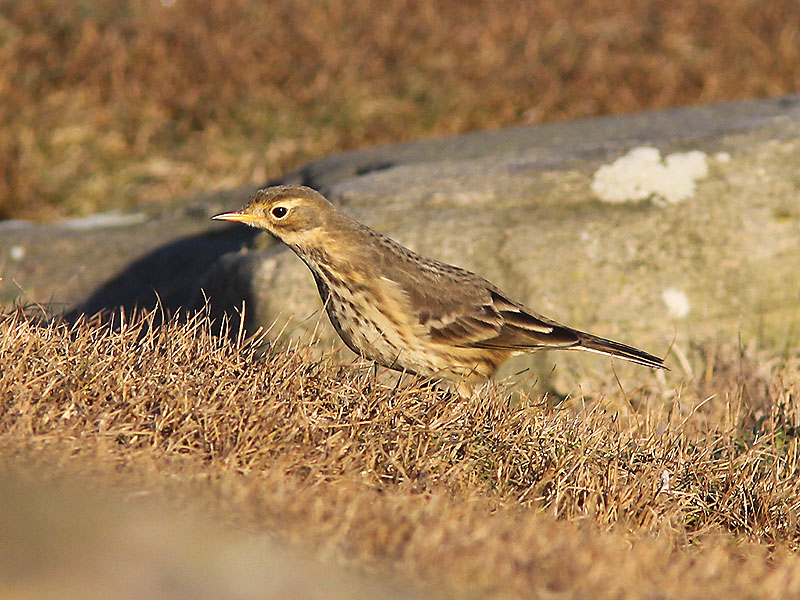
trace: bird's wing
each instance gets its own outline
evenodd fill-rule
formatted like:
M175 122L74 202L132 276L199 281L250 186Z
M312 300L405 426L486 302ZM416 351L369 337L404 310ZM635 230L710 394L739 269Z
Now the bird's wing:
M432 341L456 346L492 349L527 350L538 347L566 348L580 344L579 336L572 330L554 323L527 309L522 305L507 299L499 290L487 288L479 301L451 305L448 310L440 311L436 319L428 324L429 335Z
M415 254L381 235L377 241L392 248L393 256L405 259L406 263L381 261L384 254L375 255L369 263L378 264L381 277L396 284L408 299L407 310L416 316L415 320L433 342L459 347L514 350L524 351L538 347L569 348L579 344L580 340L576 332L547 319L508 299L503 292L486 280L466 270Z

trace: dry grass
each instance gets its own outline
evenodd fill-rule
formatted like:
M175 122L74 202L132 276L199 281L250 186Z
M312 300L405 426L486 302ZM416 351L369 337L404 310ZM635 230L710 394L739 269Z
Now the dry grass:
M708 0L694 1L580 0L529 2L518 0L355 2L304 0L265 2L210 0L163 2L153 0L62 2L58 0L0 0L0 216L47 218L168 199L192 192L247 183L262 183L311 158L358 146L509 125L782 94L797 90L800 79L800 15L794 1Z
M276 347L259 357L252 342L213 337L203 316L153 329L147 315L119 322L115 328L88 323L40 327L14 314L0 321L0 399L0 454L17 472L76 473L129 489L147 490L189 512L201 512L236 529L267 532L303 545L329 560L441 590L445 596L501 597L686 598L780 598L800 594L798 445L800 361L797 351L775 361L728 349L693 351L688 359L700 377L678 376L624 392L600 380L591 396L568 400L555 407L535 396L512 405L502 390L491 391L483 401L460 405L445 391L413 384L388 385L369 367L314 360L308 347Z

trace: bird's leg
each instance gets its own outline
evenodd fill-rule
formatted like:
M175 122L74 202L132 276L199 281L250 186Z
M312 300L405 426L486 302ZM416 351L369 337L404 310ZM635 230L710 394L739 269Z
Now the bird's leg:
M476 388L474 384L465 378L459 381L455 386L455 390L458 395L461 402L465 402L477 398L479 395L480 387Z

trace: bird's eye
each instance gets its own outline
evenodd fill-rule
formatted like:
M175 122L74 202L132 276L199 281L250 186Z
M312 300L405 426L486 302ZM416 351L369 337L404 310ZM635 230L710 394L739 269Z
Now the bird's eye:
M281 219L287 215L288 211L287 207L282 206L276 206L271 211L273 216L277 219Z

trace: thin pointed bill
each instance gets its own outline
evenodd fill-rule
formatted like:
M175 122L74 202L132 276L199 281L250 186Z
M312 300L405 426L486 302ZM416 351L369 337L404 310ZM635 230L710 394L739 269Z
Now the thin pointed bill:
M248 224L253 224L262 220L262 218L254 215L250 215L238 212L228 212L212 216L211 219L216 220L220 220L240 222Z

